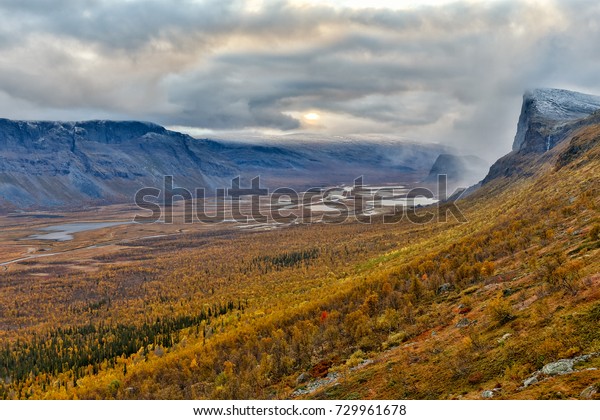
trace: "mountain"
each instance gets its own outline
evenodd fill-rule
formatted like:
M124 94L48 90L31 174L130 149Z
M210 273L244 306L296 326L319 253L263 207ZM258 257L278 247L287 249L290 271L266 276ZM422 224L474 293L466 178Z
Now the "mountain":
M523 102L513 145L513 151L536 152L543 152L552 148L561 136L565 127L565 123L587 117L596 111L600 109L600 97L566 90L545 88L546 89L536 89L526 92L523 97Z
M14 121L2 119L0 123L0 207L11 208L47 207L130 202L136 191L143 187L162 188L164 175L173 175L175 184L193 191L197 188L225 188L231 185L231 179L237 176L247 179L260 175L265 186L303 188L344 182L351 183L355 177L364 175L367 182L393 181L397 179L416 178L426 171L439 153L446 151L443 146L390 141L363 143L347 141L325 141L317 147L309 141L276 144L202 140L151 123L134 121L92 121L76 122Z
M450 154L440 154L432 166L428 175L424 182L427 183L435 183L439 175L446 174L448 185L467 187L477 182L481 179L482 175L486 173L489 167L487 163L478 157L473 155L461 156Z
M205 156L199 143L190 137L170 131L155 124L138 122L91 121L78 123L64 122L33 122L0 120L0 198L18 207L71 205L86 202L116 202L128 199L141 187L160 185L164 174L172 175L186 186L206 187L225 174L233 173L230 166Z
M516 176L530 176L535 173L536 169L544 160L544 154L555 147L572 133L582 127L590 124L600 118L600 97L572 91L557 89L544 88L529 91L524 94L521 111L513 144L512 151L492 165L488 174L481 183L485 184L496 179L506 179Z
M376 140L346 139L315 139L293 138L284 140L276 139L261 141L203 140L209 151L216 153L235 168L236 172L246 178L260 175L263 183L271 188L282 187L304 188L318 186L329 186L342 183L351 183L356 177L363 176L366 183L403 181L404 182L416 181L426 173L438 154L448 150L445 146L423 144L385 139Z
M239 229L230 225L180 229L164 224L120 226L91 237L81 237L68 249L64 243L45 244L39 259L26 250L38 241L21 242L30 259L13 261L2 273L0 285L0 330L4 338L0 368L0 399L276 399L280 398L409 400L418 399L599 399L600 379L600 114L595 114L565 122L570 127L547 152L515 151L500 161L516 170L510 175L499 175L461 201L423 209L421 215L438 213L437 221L424 222L398 213L395 218L373 218L372 223L329 223L295 224L274 229ZM248 165L261 168L266 151L260 149ZM207 153L218 147L236 157L231 144L211 143ZM16 259L13 236L4 248ZM96 246L98 238L110 238L109 245ZM9 228L17 219L0 218ZM328 157L303 150L302 156ZM136 241L126 235L140 235Z

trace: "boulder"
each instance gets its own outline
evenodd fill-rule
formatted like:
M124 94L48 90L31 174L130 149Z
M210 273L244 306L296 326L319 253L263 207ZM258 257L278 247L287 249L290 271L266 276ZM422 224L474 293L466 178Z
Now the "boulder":
M546 364L542 369L542 373L550 376L559 375L565 374L573 372L574 359L562 359L548 364Z
M454 289L454 286L450 283L444 283L438 287L437 292L438 294L447 293Z
M456 328L463 328L467 327L471 325L471 321L467 318L463 318L456 324Z
M494 396L494 392L491 390L484 390L481 395L482 397L487 399L495 397Z
M525 380L523 384L523 387L527 387L534 384L538 383L537 375L535 375Z
M575 364L589 360L591 358L599 355L599 353L593 353L579 356L570 359L563 359L544 365L542 369L534 373L523 382L523 389L538 382L539 375L552 376L568 374L578 371L574 367ZM583 391L591 392L592 391L587 389ZM589 368L585 370L596 369L594 368ZM547 379L542 376L542 380ZM582 393L582 399L583 397L583 392Z
M580 397L583 399L592 399L595 394L597 393L598 389L596 386L593 385L586 388L581 392Z

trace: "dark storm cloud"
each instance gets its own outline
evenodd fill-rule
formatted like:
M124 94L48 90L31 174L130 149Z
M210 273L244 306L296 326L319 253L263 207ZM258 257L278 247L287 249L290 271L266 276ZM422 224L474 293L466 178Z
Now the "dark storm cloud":
M296 5L291 1L271 1L259 10L248 10L244 1L78 1L6 0L0 3L0 13L5 23L0 29L0 114L12 118L89 118L102 117L151 119L163 124L225 130L249 128L286 130L313 129L323 133L390 133L431 141L445 142L493 157L507 150L514 132L522 91L534 86L554 86L600 93L597 80L600 68L600 6L590 0L534 3L510 1L456 3L402 10ZM313 110L324 116L318 126L308 127L301 114Z

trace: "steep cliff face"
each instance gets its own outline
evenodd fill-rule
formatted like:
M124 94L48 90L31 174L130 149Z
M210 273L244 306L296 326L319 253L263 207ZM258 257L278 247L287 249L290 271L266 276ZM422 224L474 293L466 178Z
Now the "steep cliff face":
M535 89L524 93L523 102L512 150L516 151L542 153L552 148L558 141L560 137L564 132L563 128L566 122L571 122L588 116L600 109L600 97L561 89Z
M489 167L487 163L478 157L470 155L466 156L460 156L449 154L440 154L431 168L427 177L424 181L426 183L435 183L440 175L444 174L447 175L447 183L452 187L467 187L480 181L487 171Z
M213 178L219 178L225 173L233 173L232 169L215 159L203 159L199 142L190 137L169 131L152 123L130 122L92 121L79 123L45 122L29 122L1 120L0 128L0 198L21 207L78 204L89 202L116 202L131 199L137 190L145 186L160 185L163 175L175 175L184 186L207 187Z
M342 182L351 183L355 177L364 175L367 182L402 179L407 176L422 177L438 155L446 150L441 146L397 142L354 143L350 142L319 142L317 147L311 142L296 142L273 144L255 144L227 141L199 140L152 123L127 121L45 122L0 120L0 207L11 208L66 206L81 206L90 203L132 202L135 192L143 187L162 188L164 175L173 175L176 186L184 187L193 192L197 188L213 189L230 187L232 178L239 176L246 179L261 175L264 185L271 188L284 186L298 188Z
M535 89L524 93L522 107L513 144L512 151L493 164L483 182L485 184L495 179L516 176L530 176L534 170L533 163L543 158L544 154L566 139L576 130L597 120L600 116L600 97L577 92L558 89Z

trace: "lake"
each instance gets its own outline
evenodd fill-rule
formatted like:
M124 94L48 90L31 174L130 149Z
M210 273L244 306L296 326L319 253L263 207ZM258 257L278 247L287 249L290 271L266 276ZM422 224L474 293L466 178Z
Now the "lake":
M68 241L74 239L73 234L81 232L128 224L133 222L78 222L76 223L72 223L49 226L38 230L42 231L50 233L37 234L29 236L27 239L62 241Z

